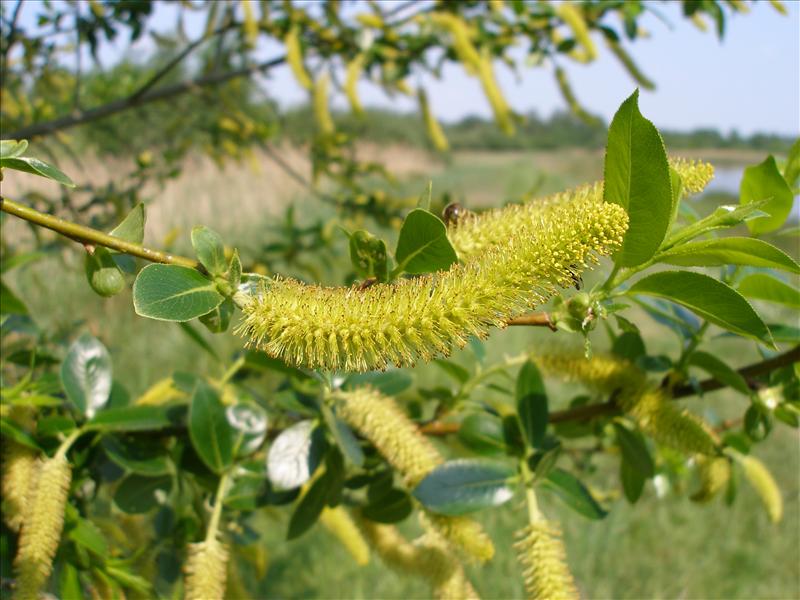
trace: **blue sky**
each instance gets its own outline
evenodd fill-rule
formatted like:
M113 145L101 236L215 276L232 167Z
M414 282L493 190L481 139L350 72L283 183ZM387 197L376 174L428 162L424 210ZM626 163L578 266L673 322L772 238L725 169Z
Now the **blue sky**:
M642 91L640 105L642 112L659 127L682 130L700 127L714 127L726 132L735 129L742 134L761 132L800 136L800 1L784 2L790 16L781 16L765 0L751 6L750 14L732 14L728 20L726 35L721 42L711 30L705 34L681 17L678 2L655 3L656 7L672 24L668 25L652 15L645 16L640 23L653 35L628 46L642 70L658 84L655 92ZM589 66L566 62L567 71L577 96L586 108L609 119L623 99L631 93L636 85L599 40L600 58ZM415 81L428 89L433 110L442 120L451 121L473 114L490 116L491 112L477 80L466 75L457 64L445 69L441 81L425 76ZM534 110L544 116L565 107L549 68L523 68L518 77L502 65L497 65L498 80L512 108L522 114ZM274 71L264 82L265 88L284 106L304 101L307 93L298 87L286 66ZM379 87L366 82L359 87L363 103L374 106L392 106L404 110L416 110L416 103L409 99L387 97ZM120 43L102 52L106 64L131 51L140 55L152 42L146 41L131 49ZM159 29L165 31L174 27L175 7L161 7L155 17ZM26 27L34 27L35 1L25 8L21 23ZM265 58L277 55L281 49L272 43L259 48L259 54ZM186 24L189 35L197 34L203 26L202 19L189 19ZM340 96L334 100L336 106L346 106Z

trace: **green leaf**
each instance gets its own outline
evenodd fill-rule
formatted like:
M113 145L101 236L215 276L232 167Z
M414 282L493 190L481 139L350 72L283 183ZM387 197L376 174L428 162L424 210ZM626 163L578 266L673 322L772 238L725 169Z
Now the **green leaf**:
M507 449L502 419L491 414L481 413L467 416L462 422L458 432L459 439L467 448L481 455L492 455L505 453Z
M73 527L68 530L67 537L71 540L89 550L99 557L106 558L108 551L108 546L105 539L99 529L90 521L86 519L78 517Z
M186 321L207 314L223 302L224 297L217 292L214 284L195 269L173 265L151 264L141 270L133 286L133 300L136 313L141 316L158 320L173 321Z
M522 430L530 447L540 447L547 428L549 412L548 401L543 379L536 365L531 361L526 361L519 372L516 382L516 407Z
M463 367L451 361L443 359L436 359L432 362L440 368L457 382L462 384L467 382L470 377L469 371Z
M172 486L172 480L170 476L149 477L133 474L124 479L117 488L113 500L117 507L125 513L134 514L139 514L147 512L160 505L159 497L168 495Z
M619 108L610 125L604 167L604 198L606 202L617 204L625 208L629 216L629 227L624 239L623 247L615 257L617 265L628 267L640 265L652 257L660 246L669 226L673 202L669 166L663 142L659 133L653 124L642 116L638 108L638 89Z
M800 265L784 252L773 245L759 239L740 237L728 237L684 244L675 247L661 254L658 258L659 262L676 265L687 266L703 266L742 265L773 268L795 273L800 273Z
M227 263L224 252L224 245L220 236L214 231L204 226L197 226L192 229L191 235L191 239L194 250L198 259L201 263L211 275L221 275L227 271Z
M793 204L793 194L788 184L778 170L774 157L770 155L760 165L750 166L745 169L740 188L740 203L744 205L757 201L768 200L762 208L769 216L761 217L748 221L747 225L752 234L761 234L776 230L781 227L789 215Z
M242 264L239 255L238 249L234 249L228 268L227 273L228 281L232 289L235 291L238 287L241 281L242 273Z
M142 202L133 207L126 217L108 234L128 242L141 245L144 238L144 225L146 220L145 207Z
M795 286L791 286L778 279L762 273L756 273L747 276L741 280L737 288L740 293L749 298L768 301L796 308L800 308L800 290Z
M75 187L74 182L65 174L55 167L45 162L35 158L29 157L17 157L0 158L0 168L7 168L24 172L36 175L53 180L62 185L70 187Z
M98 247L90 254L87 252L85 256L85 273L91 288L99 295L105 297L110 297L115 295L123 290L125 286L125 280L122 272L115 262L109 250L103 247Z
M111 358L105 346L98 340L89 334L83 334L70 346L67 355L62 363L60 373L62 385L71 404L82 414L89 418L93 417L95 412L106 404L110 395L112 384L112 369Z
M372 521L388 524L400 522L411 514L413 508L410 496L402 490L392 487L380 487L377 493L368 493L368 503L362 510L362 515L366 518Z
M626 425L615 421L614 426L617 442L620 448L624 461L644 478L650 478L654 476L655 472L655 465L644 438L640 432L631 429Z
M3 438L11 439L19 444L34 450L39 451L41 449L36 441L28 432L21 428L14 422L3 417L0 421L0 432Z
M458 260L456 253L447 237L445 224L437 217L431 213L422 209L414 209L407 216L401 228L397 245L395 256L398 266L395 272L406 272L410 274L422 274L447 269Z
M796 185L800 176L800 137L793 144L791 148L784 167L783 176L790 188L794 188Z
M217 392L202 380L197 382L191 402L189 414L189 432L192 444L201 460L215 473L220 474L233 462L233 432L227 420L225 407L222 403Z
M351 234L349 242L350 259L354 269L358 276L362 278L374 277L379 281L386 281L388 273L387 251L385 242L365 230L358 230Z
M241 402L226 408L225 412L228 423L233 431L234 441L233 446L236 458L247 456L259 449L265 440L268 424L267 413L259 406L251 402Z
M706 275L692 272L674 271L665 271L650 275L638 281L628 290L629 294L643 294L667 299L684 306L708 321L740 335L752 338L768 345L773 344L769 332L763 321L744 298L729 286Z
M608 513L598 503L583 484L573 475L561 469L553 469L543 483L571 508L585 517L596 520L604 518Z
M19 157L24 153L28 146L27 140L0 140L0 159Z
M24 303L0 280L0 315L11 315L9 314L25 315L29 314L28 310Z
M391 369L384 372L377 372L359 373L350 375L342 386L344 390L353 389L367 384L384 394L390 396L395 396L409 388L413 384L413 379L411 375L405 371L397 369Z
M359 467L363 466L365 458L359 442L350 428L345 422L335 416L332 410L326 405L322 405L322 413L329 430L333 436L337 445L347 459L355 466Z
M644 488L646 479L638 470L631 466L627 459L623 456L620 465L620 477L624 494L629 503L635 504L642 495Z
M706 352L700 351L695 351L689 358L689 364L702 369L717 380L747 396L751 394L749 387L743 377L726 363L715 356Z
M228 297L218 306L208 313L199 317L199 321L212 333L220 333L224 332L228 329L235 307L232 298ZM181 325L187 325L185 322Z
M136 405L116 408L109 408L101 411L86 424L93 429L109 432L120 432L153 431L165 428L179 423L178 414L186 410L174 405Z
M315 524L328 501L330 480L324 475L316 480L301 499L290 519L287 536L288 540L295 539L304 533Z
M613 340L612 353L617 356L632 362L636 361L640 357L646 355L646 348L640 334L634 331L625 331Z
M108 436L103 439L102 444L105 453L114 463L130 472L146 476L168 475L171 471L169 459L164 447L149 441L138 440L132 437L114 436Z
M483 459L460 459L446 462L435 469L424 478L413 491L413 496L432 512L452 516L456 516L503 504L514 495L508 480L516 473L508 465Z
M775 342L790 343L800 343L800 327L783 324L770 323L768 326Z
M267 457L267 471L269 479L278 490L286 490L299 487L309 479L319 464L324 448L324 438L313 420L305 420L297 423L281 432L270 446Z
M178 324L180 328L198 347L202 349L218 362L220 360L218 355L214 349L198 331L187 322L179 322Z

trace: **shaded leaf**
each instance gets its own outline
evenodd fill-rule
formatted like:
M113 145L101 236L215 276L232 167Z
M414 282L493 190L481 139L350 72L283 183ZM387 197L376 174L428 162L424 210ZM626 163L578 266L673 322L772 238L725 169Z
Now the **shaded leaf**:
M447 269L458 260L456 253L449 241L446 234L446 227L440 219L431 213L422 209L414 209L409 214L402 225L395 253L395 258L398 264L397 272L406 272L412 274L422 274Z
M62 385L71 404L82 414L90 418L108 402L112 385L112 369L111 358L105 346L98 340L89 334L82 334L70 347L66 357L62 363L60 372Z
M159 320L174 321L187 321L208 313L222 303L224 299L216 290L215 285L195 269L174 265L151 264L141 270L133 286L133 300L136 313L141 316Z
M415 488L412 494L427 508L436 513L455 516L494 506L498 506L509 500L514 495L509 480L516 472L504 463L493 462L482 459L460 459L447 462L439 466L426 476Z
M608 513L597 502L585 486L573 475L561 469L553 469L544 482L547 487L556 493L556 495L575 511L584 516L591 519L603 519Z

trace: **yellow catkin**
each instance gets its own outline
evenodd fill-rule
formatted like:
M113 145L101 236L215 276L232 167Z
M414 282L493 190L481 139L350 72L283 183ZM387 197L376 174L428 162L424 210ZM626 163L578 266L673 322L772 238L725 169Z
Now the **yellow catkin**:
M580 383L592 391L604 394L609 394L622 388L629 389L639 389L645 385L646 379L641 371L628 361L600 354L595 355L590 359L586 359L583 354L566 352L531 356L531 357L545 376L556 376L567 381Z
M618 41L605 37L605 41L607 46L623 66L630 76L642 87L649 90L655 89L655 83L645 75L636 64L633 59Z
M433 588L435 597L441 600L461 600L477 598L477 594L467 579L462 566L435 535L426 534L413 543L408 542L400 533L395 526L379 524L360 518L358 523L361 530L370 545L383 562L390 568L404 574L416 576L427 580Z
M3 441L2 472L2 518L13 531L17 532L24 523L27 511L31 508L31 502L38 476L38 466L37 453L28 448L9 439Z
M293 279L271 279L244 307L244 322L237 331L249 338L249 344L292 365L338 371L362 371L386 368L390 364L406 366L449 354L454 346L463 347L471 336L486 337L491 327L505 327L507 320L547 300L560 287L572 287L575 275L598 260L598 256L613 253L620 245L627 226L627 215L620 206L603 203L602 196L582 194L535 217L517 220L519 209L494 211L493 221L509 218L511 235L476 255L461 256L465 264L454 264L449 270L363 288L359 286L330 288L304 284Z
M570 29L577 43L582 46L586 63L597 59L597 49L590 35L588 26L581 9L569 1L565 1L560 4L556 10L558 15Z
M729 482L731 474L730 460L725 457L714 457L698 456L696 459L698 476L700 481L700 487L691 497L692 501L703 503L708 502L714 498Z
M598 124L598 119L589 113L580 105L568 79L565 71L560 67L556 67L555 71L555 75L558 86L563 98L573 113L580 119L586 123L591 124Z
M696 13L691 15L690 19L694 26L699 30L703 32L707 32L707 26L705 22L699 14Z
M783 501L780 490L771 474L764 464L758 458L748 455L739 455L738 459L743 468L746 478L758 494L766 510L770 520L774 523L778 523L782 519L783 511Z
M640 390L624 390L619 396L617 401L624 411L634 417L642 430L649 435L657 442L688 454L715 455L719 449L716 437L708 425L699 417L675 405L659 388L646 387Z
M312 80L305 68L303 61L303 56L299 34L299 29L296 25L291 27L284 38L284 42L286 49L286 59L295 78L300 85L307 90L311 90L313 86Z
M336 398L337 414L359 433L371 442L385 459L400 473L408 487L415 487L426 475L443 462L443 458L427 438L419 432L418 428L405 414L392 398L368 387L363 387L352 391L339 393ZM483 531L480 524L467 517L453 517L428 514L422 516L423 521L454 547L481 561L490 560L494 554L494 547L491 540Z
M365 55L360 53L348 63L346 69L346 76L344 90L354 113L359 116L363 115L364 111L358 93L357 84L363 72L365 63Z
M421 87L418 91L418 97L420 109L429 139L436 150L443 152L449 151L449 143L439 122L437 121L430 108L426 93Z
M259 32L259 27L258 22L255 17L252 4L253 0L241 0L241 4L243 12L243 23L242 28L246 45L249 49L255 47Z
M527 597L531 600L563 600L578 599L578 593L566 560L566 553L561 535L560 527L555 523L541 520L530 525L517 533L518 540L514 545L519 560L523 567L523 575Z
M779 0L769 0L772 7L783 16L788 16L788 12L786 8L783 3Z
M358 565L363 566L369 563L369 549L365 540L358 528L351 518L346 510L341 506L335 507L325 507L320 516L320 521L342 544L347 550Z
M327 73L322 73L314 83L313 90L313 103L314 115L317 126L321 134L326 135L332 135L335 131L335 126L329 110L328 97L328 90L329 78Z
M14 598L18 600L37 600L42 588L46 583L52 569L52 562L59 544L64 521L64 514L71 481L71 468L66 458L58 453L55 457L42 461L38 467L39 475L35 491L31 500L30 510L26 513L24 526L21 530L17 555L15 559L15 569L17 574L16 589Z
M480 57L478 65L477 72L483 88L484 93L493 111L496 123L506 135L513 135L515 131L511 110L506 101L499 86L496 81L493 67L492 56L487 52L483 52Z
M714 169L713 165L702 161L679 158L670 158L670 166L676 170L681 177L683 189L685 195L696 194L702 192L714 176Z
M161 380L155 383L136 399L135 405L162 405L175 400L186 397L186 393L176 387L173 379L170 377Z
M467 23L457 15L451 13L435 12L429 15L430 21L436 25L441 27L449 32L452 38L454 51L467 72L471 74L477 74L481 59L478 51L474 45L472 39L472 34Z
M228 551L224 544L212 538L199 543L190 544L188 559L185 567L184 600L224 600L225 594L227 571Z

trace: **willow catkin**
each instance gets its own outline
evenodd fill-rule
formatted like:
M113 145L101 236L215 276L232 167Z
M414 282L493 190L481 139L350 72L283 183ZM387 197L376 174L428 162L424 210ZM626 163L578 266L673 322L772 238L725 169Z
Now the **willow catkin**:
M555 72L555 76L560 93L570 109L579 119L588 124L598 124L598 119L589 113L580 105L564 70L560 67L556 67Z
M702 192L714 176L714 167L709 163L697 160L692 160L681 158L670 158L670 166L676 170L680 176L685 196Z
M30 449L9 439L3 439L2 469L2 516L7 525L15 532L24 524L27 512L30 510L38 476L39 463L37 459L37 453Z
M519 560L523 567L523 574L527 596L531 600L575 600L579 597L573 578L566 561L566 554L559 527L556 523L540 520L528 526L516 534L518 539L514 546Z
M53 559L58 548L64 521L64 514L72 476L70 464L63 455L57 454L53 458L45 459L38 467L39 475L29 510L25 515L25 522L20 534L18 551L15 560L15 569L17 574L16 589L14 598L18 600L37 600L40 592L51 572Z
M429 20L436 25L441 27L450 33L452 40L453 48L459 60L469 74L477 74L479 68L480 58L479 53L472 40L472 34L467 23L456 14L444 12L435 12L428 15Z
M299 26L293 25L289 30L284 38L284 42L286 49L286 60L297 82L304 88L308 90L312 90L313 84L303 62L303 55L300 41Z
M556 9L557 14L570 29L576 41L583 48L583 62L591 62L597 58L597 50L593 41L590 36L588 25L580 8L568 0L564 0Z
M731 468L730 461L727 457L721 456L712 457L702 456L695 457L700 486L698 490L691 496L691 500L701 503L705 503L710 501L728 484L731 474Z
M429 139L436 150L442 152L446 152L449 148L449 143L440 124L431 112L426 93L421 87L418 91L418 97L420 109Z
M189 545L188 558L185 567L184 600L224 600L227 572L228 551L224 544L213 537L202 542Z
M743 468L745 476L760 498L766 510L770 520L774 523L778 523L782 519L783 511L783 501L780 490L771 474L764 464L758 458L748 455L738 455L737 458Z
M642 87L649 90L655 89L655 83L645 75L620 43L620 42L606 36L605 39L607 46L623 66L630 76Z
M477 68L477 74L480 80L484 93L492 108L497 125L505 134L510 136L515 133L515 128L513 122L512 112L496 80L492 60L492 56L487 51L481 53L479 62Z
M556 376L566 381L580 383L592 391L604 394L609 394L620 389L640 389L646 384L646 378L643 373L628 361L613 357L600 354L596 354L589 360L583 354L575 352L562 352L564 353L539 354L533 355L531 359L546 376Z
M613 253L621 244L628 220L623 208L603 202L601 197L583 194L534 218L517 223L511 236L477 255L463 257L466 263L453 265L450 270L368 287L326 288L277 277L269 282L243 308L244 320L238 331L250 339L248 343L292 365L336 371L366 371L386 368L390 364L407 366L449 353L454 345L462 348L473 335L484 339L491 327L504 327L508 319L545 301L559 288L573 285L575 275L602 255ZM514 220L517 211L510 208L507 217Z
M363 566L369 563L369 549L365 540L358 528L344 507L340 506L334 507L325 507L320 516L320 521L326 529L338 539L353 558L358 565Z
M337 393L336 400L337 414L360 434L371 442L379 452L400 474L408 487L413 488L434 469L443 462L443 458L427 438L421 434L416 426L392 399L369 387L364 387L351 391ZM423 514L421 518L424 525L433 530L455 548L480 561L490 560L494 554L493 543L478 523L467 517L453 517L429 514Z
M328 91L329 77L327 73L322 73L313 84L313 107L315 120L317 127L321 134L326 135L332 135L335 131L335 126L330 113L328 98Z
M249 48L254 48L256 43L259 32L259 26L254 14L252 3L253 0L241 0L241 4L243 12L243 33L246 45Z
M358 82L363 72L366 58L364 53L360 53L347 63L346 70L346 74L344 90L353 111L358 116L363 115L364 111L358 93Z

